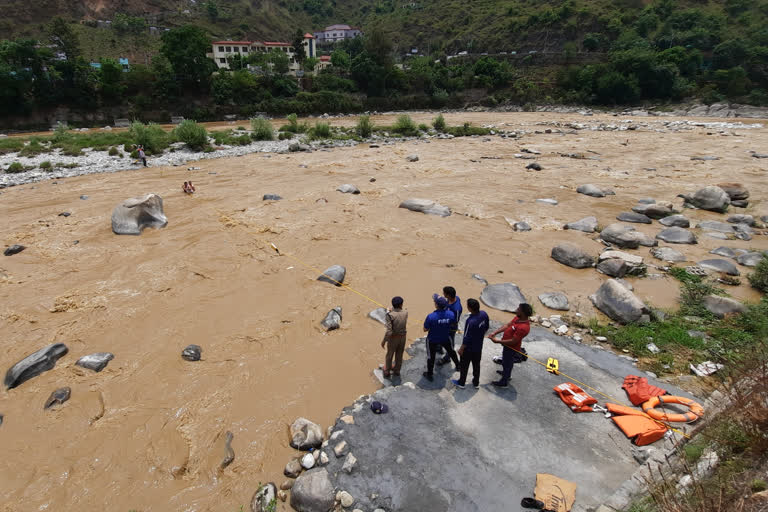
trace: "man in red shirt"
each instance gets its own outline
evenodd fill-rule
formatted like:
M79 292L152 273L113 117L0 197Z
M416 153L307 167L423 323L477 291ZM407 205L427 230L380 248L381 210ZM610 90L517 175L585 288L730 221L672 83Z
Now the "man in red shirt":
M522 358L521 350L522 348L522 340L527 336L530 331L530 323L529 318L532 314L532 307L526 303L521 303L515 312L516 316L509 324L493 332L488 338L495 343L499 343L503 345L502 359L502 376L500 380L491 383L498 387L507 387L511 372L515 362L521 362ZM501 340L494 339L499 333L503 333Z

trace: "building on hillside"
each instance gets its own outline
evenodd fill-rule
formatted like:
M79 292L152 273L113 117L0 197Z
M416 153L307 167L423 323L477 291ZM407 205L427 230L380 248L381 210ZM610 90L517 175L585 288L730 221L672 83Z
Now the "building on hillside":
M294 74L301 69L300 64L296 61L293 48L291 43L284 42L262 41L214 41L212 44L212 52L206 55L213 59L219 69L229 69L228 57L237 55L246 58L253 53L284 52L290 60L289 67L290 72ZM317 57L315 37L308 33L304 35L303 42L306 57Z
M212 53L207 55L212 58L219 68L229 69L228 57L236 55L247 57L252 50L252 46L254 43L250 41L214 41L212 44Z
M315 67L315 72L319 72L331 66L331 57L327 55L324 55L319 57L319 61L317 65Z
M359 28L344 24L334 24L336 25L326 26L324 30L315 32L314 35L318 43L334 43L343 41L348 39L352 39L362 35L362 32Z

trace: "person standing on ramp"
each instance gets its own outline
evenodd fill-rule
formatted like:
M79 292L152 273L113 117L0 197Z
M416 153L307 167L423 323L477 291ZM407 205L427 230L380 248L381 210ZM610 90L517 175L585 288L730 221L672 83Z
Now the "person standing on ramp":
M493 332L488 338L495 343L499 343L503 345L502 358L502 375L500 380L491 382L494 386L505 388L508 384L514 363L523 361L527 358L522 354L522 340L527 336L530 331L530 323L529 318L533 312L532 307L526 303L521 303L516 310L516 317L505 326ZM499 333L503 333L500 340L494 339Z
M427 370L422 375L430 381L434 380L433 373L438 347L443 347L458 370L459 364L459 360L453 348L453 341L450 337L451 326L454 322L455 317L452 311L448 309L448 301L443 297L434 294L433 297L436 309L426 317L424 324L424 331L428 333L427 338Z

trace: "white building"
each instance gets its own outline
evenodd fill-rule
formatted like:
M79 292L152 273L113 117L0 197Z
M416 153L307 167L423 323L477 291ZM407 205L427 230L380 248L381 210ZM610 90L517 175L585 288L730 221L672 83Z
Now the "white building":
M214 41L212 44L212 52L206 55L214 60L219 69L229 69L228 57L237 55L246 58L253 53L284 52L289 59L289 70L293 73L301 69L300 64L295 60L293 48L291 43L282 42L260 41ZM308 33L304 35L303 44L306 57L317 57L316 44L314 36Z
M345 24L336 24L327 27L322 31L318 31L313 34L319 43L333 43L355 38L363 34L359 28L350 26Z

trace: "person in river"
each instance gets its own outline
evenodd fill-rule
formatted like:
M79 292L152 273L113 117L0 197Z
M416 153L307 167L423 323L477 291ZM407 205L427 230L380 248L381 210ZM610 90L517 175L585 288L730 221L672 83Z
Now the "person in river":
M185 181L183 186L182 189L184 193L191 194L195 192L195 188L191 181Z
M383 375L386 379L392 376L399 376L401 368L404 350L406 342L406 327L408 316L408 312L402 308L404 302L402 297L397 296L392 298L391 302L393 309L388 311L385 318L386 332L381 343L382 348L386 348L385 364Z
M522 340L527 336L530 331L530 323L529 319L533 311L531 306L526 303L521 303L515 312L516 314L515 318L505 326L493 332L489 337L490 340L503 345L501 378L497 381L493 381L492 384L498 387L507 387L514 364L525 360L522 351ZM502 332L502 338L498 341L495 337Z
M142 162L144 167L148 167L147 162L146 155L144 149L142 145L139 145L137 149L138 157L141 162Z
M455 317L453 312L448 307L448 302L444 297L434 294L433 299L436 309L426 317L424 324L424 331L427 332L427 370L422 375L430 381L434 380L433 373L438 347L443 347L458 370L459 364L459 360L453 348L453 343L450 337L451 326L454 322Z
M460 358L460 365L459 367L460 375L459 379L452 381L456 387L464 389L470 364L471 362L473 369L473 376L472 383L475 388L479 388L480 366L484 337L489 327L489 318L486 312L480 310L480 303L475 299L468 299L467 304L470 315L465 321L463 339L462 343L458 351Z
M454 346L455 336L458 330L458 326L463 310L460 298L457 296L455 288L451 286L445 286L443 289L443 296L448 302L448 309L453 311L455 318L454 322L451 326L451 329L449 333L451 345ZM448 363L451 359L449 354L446 354L443 358L439 360L437 364L441 366Z

